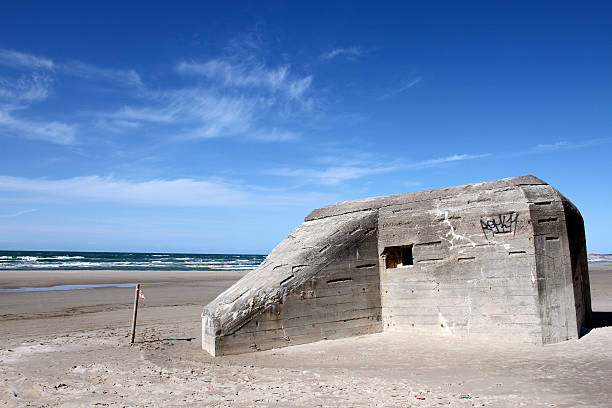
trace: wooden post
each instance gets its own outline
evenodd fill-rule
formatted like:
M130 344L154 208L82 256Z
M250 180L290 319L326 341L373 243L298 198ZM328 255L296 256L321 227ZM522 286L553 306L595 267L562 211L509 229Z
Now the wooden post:
M137 316L138 305L140 288L140 284L136 285L134 302L133 317L132 326L131 339L131 343L134 343L136 326Z

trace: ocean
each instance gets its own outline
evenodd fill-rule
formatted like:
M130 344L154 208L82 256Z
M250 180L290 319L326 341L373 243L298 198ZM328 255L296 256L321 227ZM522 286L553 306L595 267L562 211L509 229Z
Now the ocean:
M47 269L92 270L194 270L211 271L230 270L234 271L254 269L264 260L266 255L240 254L207 254L141 253L101 252L68 252L46 251L0 251L0 270L43 270Z
M46 269L91 270L196 270L209 271L232 270L237 271L254 269L265 259L266 255L246 254L201 254L169 253L132 253L110 252L69 252L47 251L0 251L0 270L42 270ZM606 254L589 254L589 262L612 262L612 255Z

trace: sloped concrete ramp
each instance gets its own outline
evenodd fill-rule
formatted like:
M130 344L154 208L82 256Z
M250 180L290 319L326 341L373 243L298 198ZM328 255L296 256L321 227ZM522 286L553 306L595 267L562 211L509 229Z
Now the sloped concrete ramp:
M377 245L377 211L360 211L305 222L293 230L269 255L261 265L220 295L204 309L202 316L202 347L212 355L241 353L315 341L378 332L382 330Z

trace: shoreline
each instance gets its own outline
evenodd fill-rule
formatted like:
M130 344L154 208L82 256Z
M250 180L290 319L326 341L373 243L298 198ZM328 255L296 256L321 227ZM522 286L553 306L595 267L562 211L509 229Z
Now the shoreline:
M100 270L50 269L46 270L0 270L0 289L16 289L20 287L42 287L58 285L81 284L121 284L137 282L142 283L153 283L162 281L171 283L191 280L195 281L217 279L223 280L232 279L237 280L251 270L230 271L226 270L206 270L202 271L184 270L124 270L120 269Z

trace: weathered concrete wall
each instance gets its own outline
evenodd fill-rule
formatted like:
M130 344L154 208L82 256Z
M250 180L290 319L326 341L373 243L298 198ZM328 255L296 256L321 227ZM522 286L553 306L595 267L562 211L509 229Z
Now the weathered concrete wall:
M330 338L337 338L381 331L380 306L380 290L378 268L376 212L367 211L305 222L293 231L266 259L261 266L248 274L205 308L203 315L203 348L213 355L241 353L315 341Z
M345 337L382 331L380 312L380 293L375 234L371 233L369 238L346 250L338 260L323 268L310 279L286 294L281 301L273 303L230 336L219 337L219 348L222 354L229 354L251 350L262 350L312 342L319 340Z
M563 201L569 246L575 303L577 328L583 328L591 319L591 303L587 256L584 223L581 215L575 206L565 198Z
M455 191L453 196L422 201L415 197L408 202L387 207L380 211L379 253L383 253L385 247L397 245L413 245L414 265L393 269L384 269L381 279L384 329L397 329L455 334L510 335L517 340L537 342L541 336L538 310L535 260L528 206L520 189L501 186L473 191L466 185L464 191Z
M465 335L473 334L510 335L519 340L537 342L540 337L534 250L531 242L532 230L529 224L529 208L520 189L504 187L483 190L458 192L449 197L420 200L416 197L381 209L379 215L379 254L387 247L412 245L413 265L394 268L381 268L381 278L383 321L386 330L407 330Z
M588 286L588 275L586 255L586 246L582 218L576 208L564 197L549 185L526 185L522 187L530 203L530 210L534 232L533 242L535 247L537 268L539 303L542 331L542 343L547 344L578 337L582 326L590 316L590 294Z
M544 182L531 175L404 194L342 202L315 210L275 248L262 264L205 307L203 314L203 347L213 355L238 353L387 330L474 335L505 336L518 340L545 344L578 337L582 325L590 318L590 297L583 222L579 212L568 200Z

